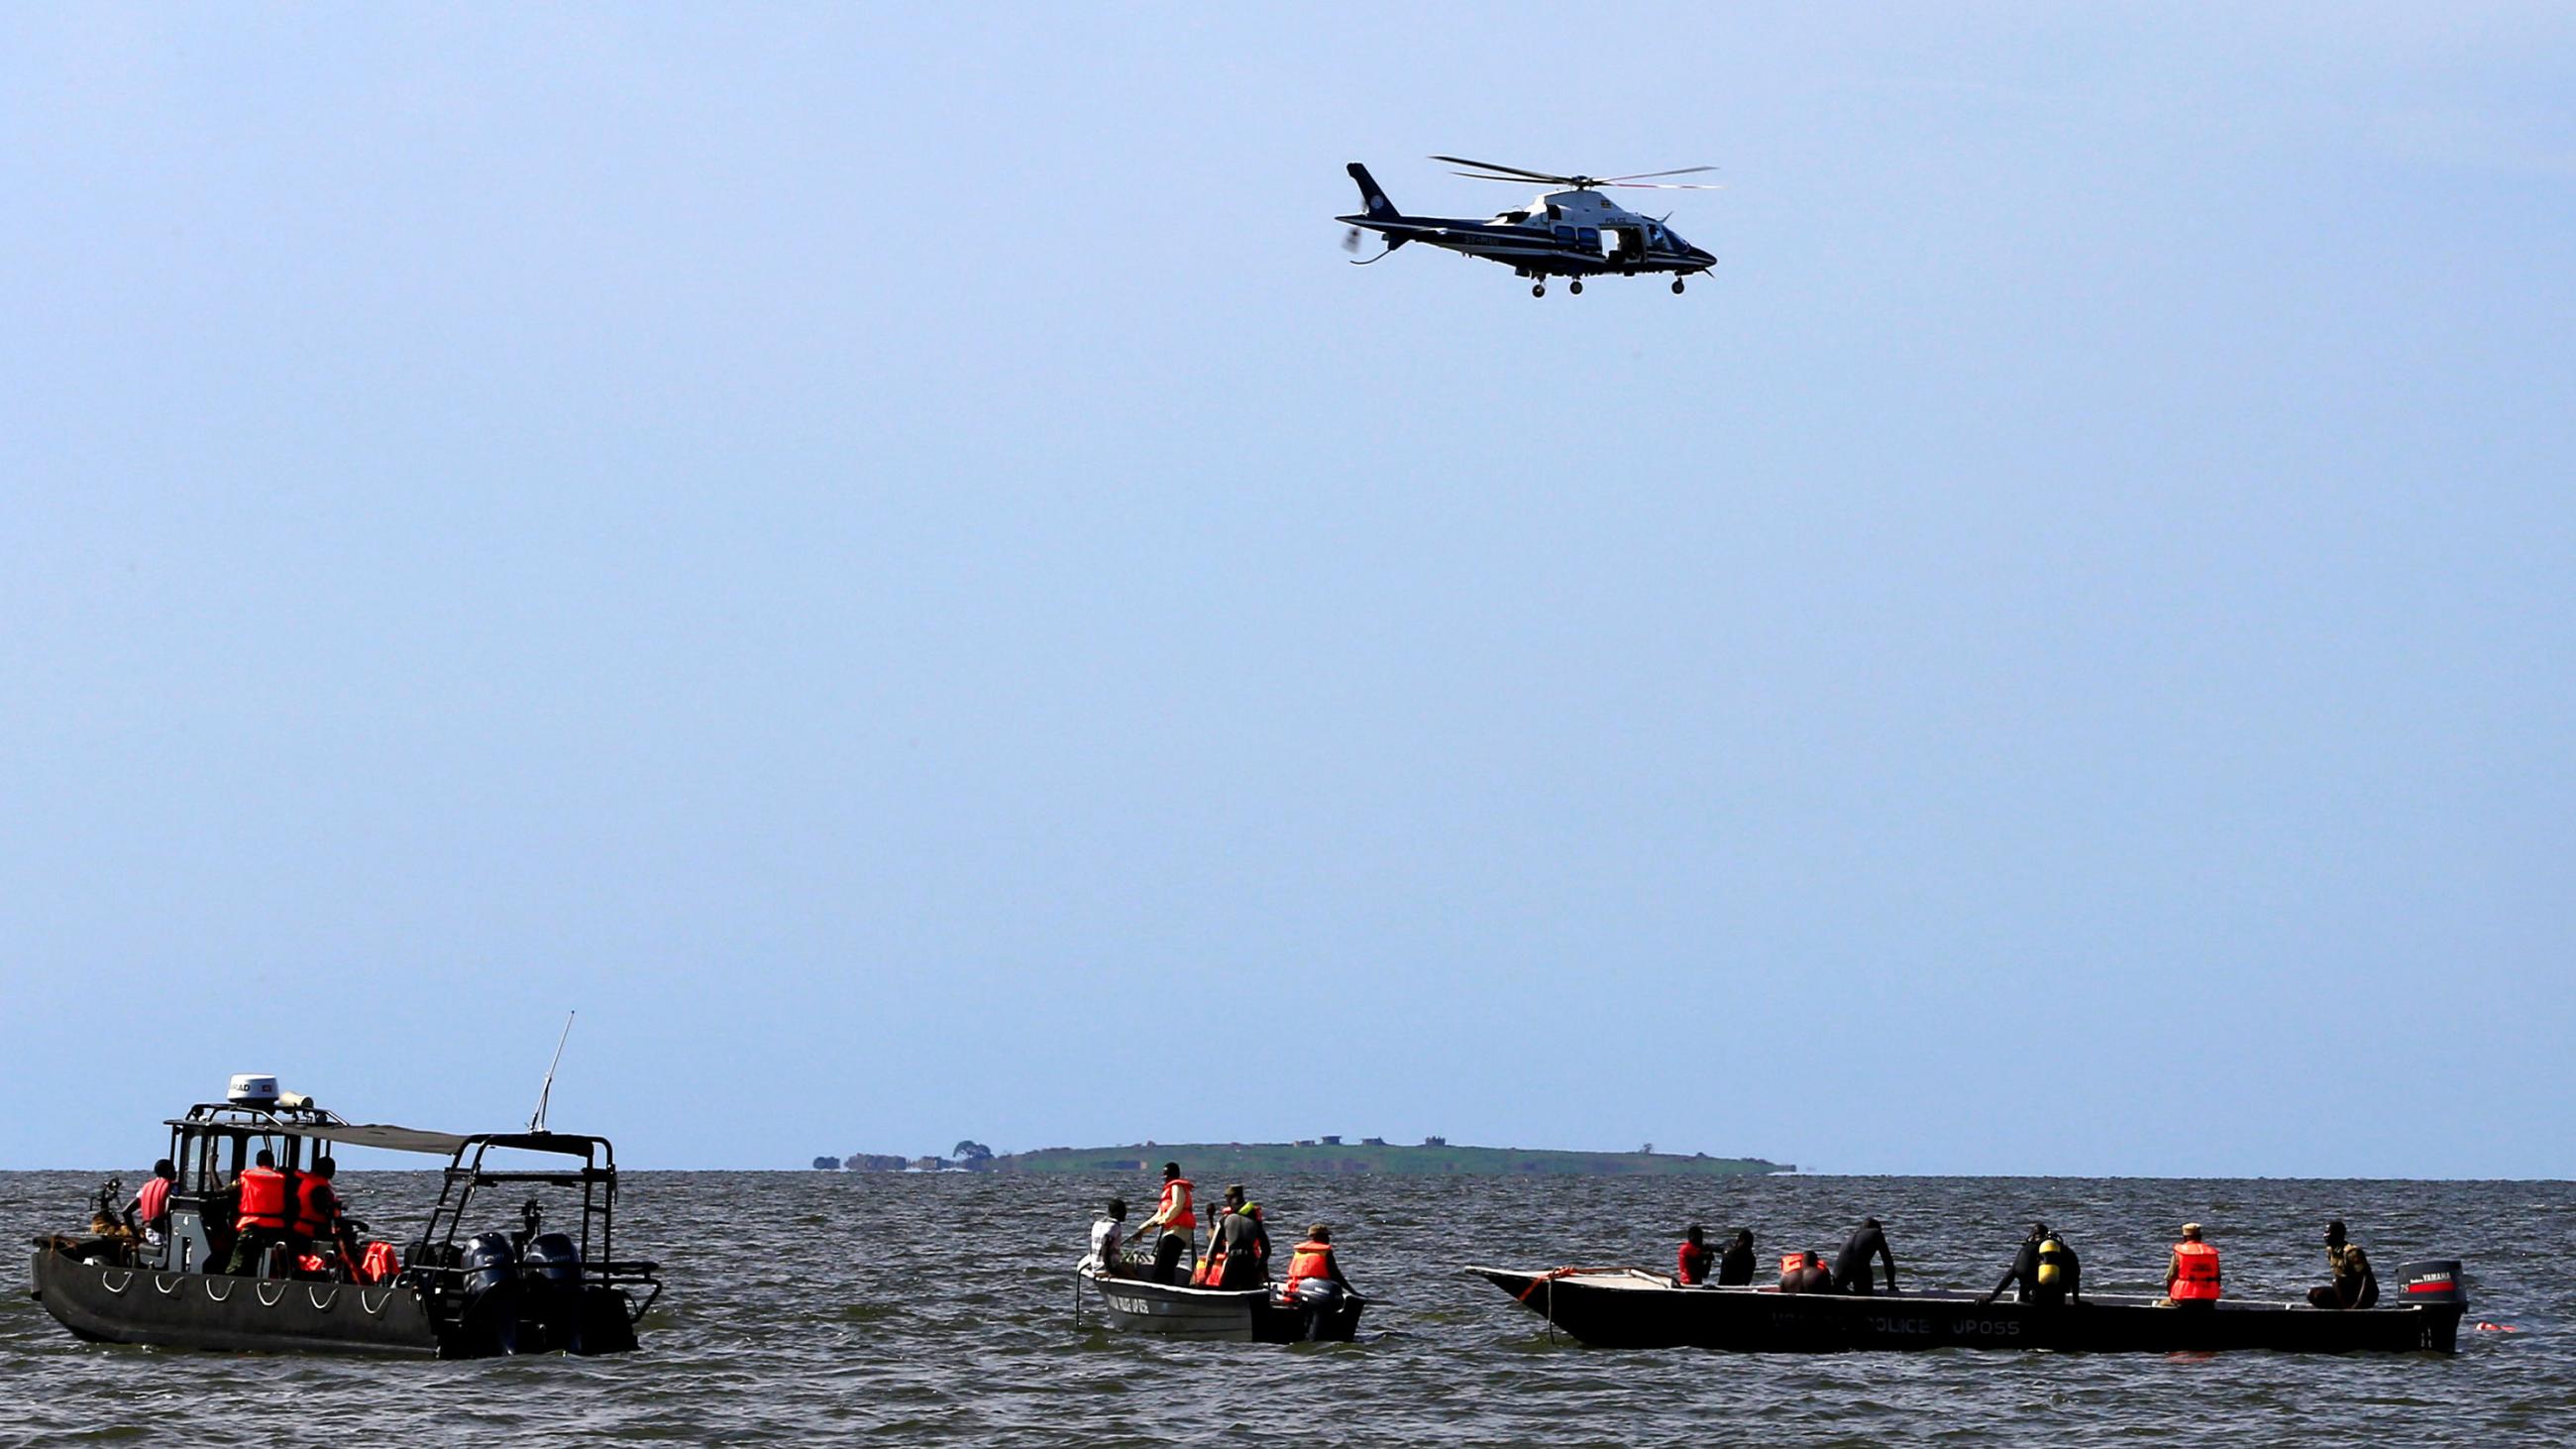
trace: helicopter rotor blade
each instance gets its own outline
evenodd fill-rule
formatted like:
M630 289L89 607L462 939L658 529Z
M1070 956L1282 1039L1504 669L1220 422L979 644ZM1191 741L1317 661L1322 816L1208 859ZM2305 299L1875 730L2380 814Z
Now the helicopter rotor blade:
M1526 169L1478 161L1456 156L1435 155L1430 158L1487 171L1507 173L1519 179L1549 182L1563 182L1570 178L1550 173L1542 173Z
M1605 183L1614 182L1641 181L1657 177L1713 171L1717 167L1704 165L1649 173L1637 173L1600 179Z
M1641 182L1604 182L1594 183L1600 186L1613 186L1629 189L1706 190L1721 190L1727 188L1722 184L1667 183Z
M1493 175L1462 171L1454 171L1450 174L1476 179L1503 182L1510 184L1525 186L1539 183L1558 184L1559 178L1545 178Z

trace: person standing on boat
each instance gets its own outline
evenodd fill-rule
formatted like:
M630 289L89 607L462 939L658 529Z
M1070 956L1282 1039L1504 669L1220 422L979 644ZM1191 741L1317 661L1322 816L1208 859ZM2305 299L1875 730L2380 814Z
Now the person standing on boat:
M1728 1246L1720 1259L1716 1279L1718 1287L1749 1286L1752 1281L1755 1263L1753 1236L1749 1229L1740 1229Z
M2204 1241L2202 1225L2187 1222L2182 1229L2182 1240L2173 1247L2165 1282L2166 1301L2170 1306L2204 1308L2213 1306L2222 1295L2219 1250Z
M1257 1207L1246 1204L1241 1187L1229 1187L1224 1207L1211 1230L1210 1249L1211 1270L1206 1286L1231 1291L1266 1287L1269 1240Z
M1102 1277L1115 1277L1119 1275L1120 1246L1124 1220L1128 1210L1124 1198L1112 1197L1106 1204L1106 1215L1092 1225L1090 1237L1090 1253L1083 1265L1093 1269Z
M1676 1281L1681 1286L1705 1285L1715 1263L1716 1253L1706 1245L1704 1225L1692 1224L1687 1228L1685 1241L1678 1247Z
M2011 1267L1990 1292L1979 1299L1980 1304L1991 1304L2006 1287L2018 1284L2015 1301L2056 1306L2073 1299L2080 1301L2080 1267L2072 1250L2043 1222L2034 1222Z
M1198 1221L1192 1204L1193 1184L1182 1175L1178 1162L1167 1162L1163 1169L1163 1183L1156 1214L1135 1232L1135 1239L1158 1230L1152 1280L1166 1284L1180 1282L1179 1266L1191 1256Z
M2344 1310L2368 1309L2376 1305L2379 1295L2375 1274L2364 1251L2357 1245L2346 1242L2346 1225L2341 1219L2328 1223L2324 1236L2331 1279L2330 1286L2310 1289L2306 1297L2312 1306L2323 1309Z
M1883 1262L1887 1280L1887 1293L1898 1292L1893 1258L1879 1222L1875 1217L1867 1217L1847 1239L1835 1262L1832 1282L1833 1292L1867 1296L1873 1293L1870 1261L1875 1257Z

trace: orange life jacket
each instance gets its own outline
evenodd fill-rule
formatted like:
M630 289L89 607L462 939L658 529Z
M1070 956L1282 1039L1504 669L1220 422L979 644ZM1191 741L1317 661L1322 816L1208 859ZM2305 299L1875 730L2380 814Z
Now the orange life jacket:
M284 1174L273 1168L254 1167L244 1171L240 1179L239 1215L235 1225L237 1231L254 1229L283 1230L288 1226L287 1181Z
M371 1240L365 1246L352 1275L361 1283L381 1283L391 1281L400 1270L399 1256L392 1244L382 1240Z
M1164 1184L1156 1213L1166 1232L1187 1232L1195 1229L1197 1222L1192 1203L1193 1184L1187 1178L1174 1178Z
M2186 1241L2174 1245L2177 1273L2169 1295L2175 1301L2215 1301L2221 1297L2219 1250L2205 1242Z
M1201 1258L1191 1280L1192 1286L1215 1288L1221 1283L1228 1255L1220 1251Z
M297 1205L295 1231L308 1237L323 1237L330 1233L337 1215L338 1204L328 1179L308 1174L300 1177L296 1187Z
M1823 1271L1828 1269L1823 1254L1802 1251L1784 1254L1780 1261L1781 1271L1784 1278L1797 1272L1810 1268Z
M1333 1245L1325 1242L1302 1241L1294 1247L1282 1296L1293 1297L1304 1279L1329 1279L1332 1275L1330 1269Z
M296 1261L297 1271L309 1277L319 1278L327 1275L328 1265L319 1255L307 1252L299 1255Z

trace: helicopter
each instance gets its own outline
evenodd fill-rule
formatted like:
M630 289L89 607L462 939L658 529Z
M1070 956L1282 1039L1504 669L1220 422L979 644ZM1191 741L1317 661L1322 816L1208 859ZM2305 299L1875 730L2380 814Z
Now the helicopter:
M1371 265L1412 240L1513 267L1516 275L1533 280L1531 295L1543 298L1549 276L1570 277L1568 291L1580 295L1585 276L1672 273L1671 291L1681 295L1687 275L1704 273L1717 262L1713 254L1690 244L1659 219L1636 214L1611 202L1598 188L1715 190L1713 185L1656 181L1652 179L1715 170L1707 166L1603 178L1551 174L1436 154L1429 159L1478 169L1453 173L1477 179L1561 187L1487 220L1407 216L1394 207L1363 164L1353 161L1346 168L1363 196L1364 212L1335 218L1348 225L1343 247L1356 253L1364 228L1386 238L1383 252L1353 265Z

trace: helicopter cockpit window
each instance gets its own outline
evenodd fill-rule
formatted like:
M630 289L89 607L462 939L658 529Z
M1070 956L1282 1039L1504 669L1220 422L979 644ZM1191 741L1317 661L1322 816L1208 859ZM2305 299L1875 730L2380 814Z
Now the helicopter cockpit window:
M1677 252L1689 250L1689 244L1682 238L1680 234L1664 227L1661 234L1662 242Z
M1550 202L1546 208L1548 217L1552 220L1560 220L1562 216L1562 210L1560 206Z
M1520 224L1528 219L1529 213L1524 210L1515 210L1504 213L1500 219L1507 224Z

